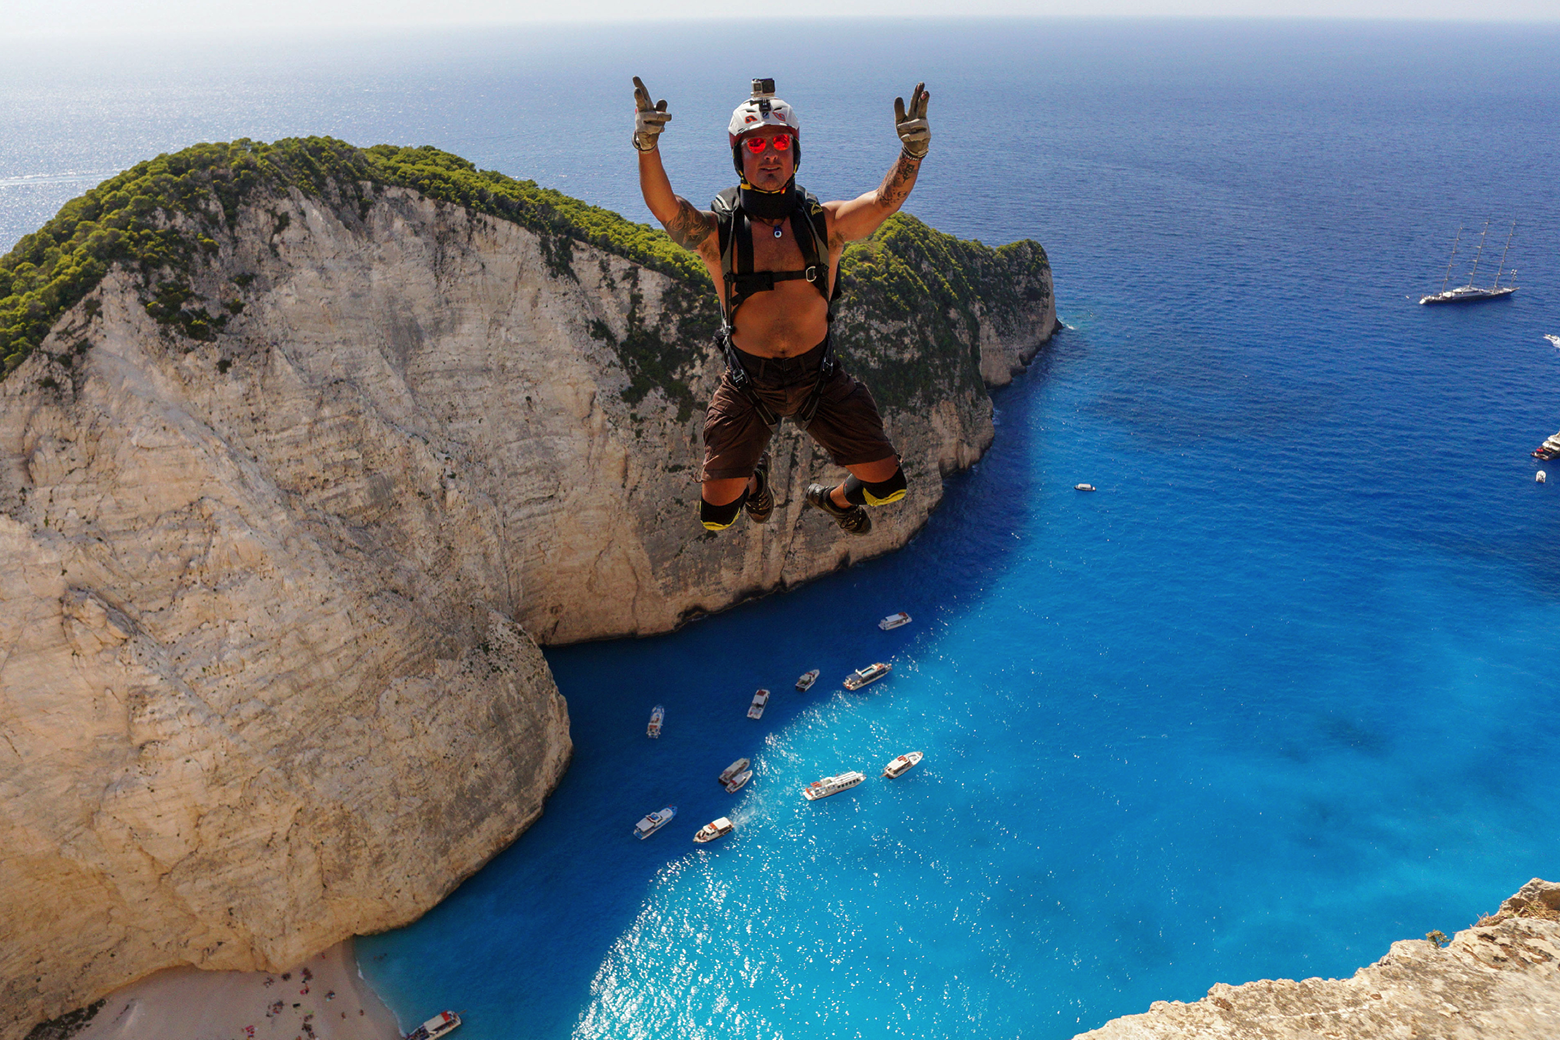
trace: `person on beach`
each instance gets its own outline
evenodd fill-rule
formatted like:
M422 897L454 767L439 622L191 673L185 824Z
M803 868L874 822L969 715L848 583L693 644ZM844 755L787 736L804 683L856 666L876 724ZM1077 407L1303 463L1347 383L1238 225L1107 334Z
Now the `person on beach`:
M728 368L706 411L700 516L705 529L718 532L733 525L744 507L753 523L766 523L773 509L767 445L781 418L789 418L813 437L850 476L837 486L809 485L805 500L852 534L868 534L872 522L864 508L902 500L908 489L899 458L868 388L844 372L834 356L829 331L840 256L847 242L865 239L905 203L929 148L928 93L917 83L909 102L895 98L895 126L903 151L877 189L852 200L821 203L794 182L800 159L800 123L790 105L774 96L774 81L754 79L751 97L736 107L727 129L739 185L717 195L710 210L701 210L673 192L658 150L659 137L671 117L665 100L654 102L641 79L635 76L635 146L644 201L675 242L701 256L715 284L723 318L720 343Z

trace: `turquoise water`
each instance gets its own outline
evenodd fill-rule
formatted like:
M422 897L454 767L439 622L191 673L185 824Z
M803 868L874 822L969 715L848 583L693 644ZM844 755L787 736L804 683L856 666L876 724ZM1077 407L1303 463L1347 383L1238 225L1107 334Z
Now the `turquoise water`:
M577 757L538 825L415 926L360 942L364 972L408 1024L444 1006L467 1012L464 1037L876 1037L914 1030L928 1036L1062 1038L1162 999L1197 999L1216 981L1351 974L1397 939L1464 927L1530 877L1559 871L1553 630L1560 620L1555 486L1535 484L1529 450L1560 425L1560 354L1541 337L1559 331L1560 29L1220 22L836 25L764 64L702 26L581 36L563 33L362 42L327 68L306 50L240 60L157 85L157 116L137 121L135 69L93 108L104 156L226 137L329 131L356 141L428 141L645 219L626 155L625 80L637 70L678 114L666 147L675 182L698 198L725 184L720 126L747 76L772 73L803 115L807 185L834 198L868 189L894 154L885 101L925 77L933 92L934 153L910 208L942 229L994 243L1032 235L1051 251L1065 330L998 402L998 441L904 552L657 637L548 651L572 716ZM1457 310L1421 308L1406 297L1437 288L1455 230L1519 219L1512 257L1522 289L1511 301ZM0 152L0 180L89 160L89 119L44 150ZM849 767L874 777L853 792L807 804L800 785ZM893 677L852 696L837 679L874 659L894 662ZM739 754L755 760L754 782L728 797L713 776ZM636 818L672 803L678 819L644 843L628 834ZM917 748L927 759L900 781L875 779L889 757ZM689 841L696 827L725 813L737 833L702 849ZM743 714L757 685L776 690L762 722ZM665 737L649 742L643 728L653 704L667 706ZM875 619L902 608L915 623L883 634ZM808 695L789 686L809 666L825 676ZM691 72L677 54L714 53Z

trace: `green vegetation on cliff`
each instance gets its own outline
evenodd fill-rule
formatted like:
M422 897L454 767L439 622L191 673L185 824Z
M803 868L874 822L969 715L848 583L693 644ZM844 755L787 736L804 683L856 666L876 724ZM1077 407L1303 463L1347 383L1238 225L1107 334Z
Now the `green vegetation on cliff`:
M623 395L631 406L659 387L686 418L695 403L683 375L702 358L719 318L703 263L658 230L527 181L514 180L432 147L357 146L319 137L261 143L247 140L195 146L139 164L68 203L39 231L22 239L0 262L0 355L7 375L38 347L63 314L89 294L115 263L137 275L148 314L194 340L213 340L244 304L235 297L211 312L190 287L195 267L234 235L243 206L271 206L272 233L286 230L290 217L279 205L291 189L323 200L346 220L365 218L379 188L399 187L522 225L540 235L544 259L555 276L574 279L573 243L584 242L672 277L673 287L661 295L663 319L647 326L635 291L628 338L618 343L603 326L592 333L615 347L630 381ZM841 263L844 291L836 332L852 367L866 377L884 404L908 404L978 378L979 322L1012 322L1025 303L1044 302L1046 259L1038 244L1024 241L995 250L937 232L911 216L892 217L869 241L850 246ZM972 359L948 372L948 357Z
M848 246L840 262L843 296L837 305L836 340L850 360L850 370L864 379L882 406L904 406L946 397L953 391L979 384L980 333L983 322L1002 335L1019 335L1018 324L1044 304L1049 294L1048 260L1040 244L1025 239L996 249L939 232L913 216L902 213L889 218L868 240ZM949 360L963 357L968 363L950 367Z
M707 279L699 262L658 230L529 182L514 180L432 147L410 148L382 145L363 150L327 137L260 143L243 139L229 144L201 144L139 164L67 204L42 229L22 239L0 262L0 354L8 374L42 341L59 317L96 287L114 262L141 273L156 296L147 302L150 314L197 339L211 338L227 318L187 308L189 267L202 252L216 252L218 235L233 231L241 205L282 195L290 188L366 210L375 186L405 187L525 226L543 235L545 251L557 272L568 266L572 240L584 241L679 279Z

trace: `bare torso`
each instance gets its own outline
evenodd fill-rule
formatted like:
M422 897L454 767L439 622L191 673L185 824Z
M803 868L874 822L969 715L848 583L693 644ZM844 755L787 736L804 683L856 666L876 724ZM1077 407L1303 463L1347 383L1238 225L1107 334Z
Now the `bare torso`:
M744 352L762 357L785 358L802 354L819 345L828 333L828 303L813 284L801 279L778 282L772 290L755 293L744 300L733 319L733 343ZM753 262L755 271L790 271L805 268L805 260L788 220L780 224L782 237L774 238L768 225L755 221L753 225ZM699 250L724 305L726 295L718 248ZM828 261L829 273L827 287L831 292L844 242L835 240L832 213L827 216L830 233Z

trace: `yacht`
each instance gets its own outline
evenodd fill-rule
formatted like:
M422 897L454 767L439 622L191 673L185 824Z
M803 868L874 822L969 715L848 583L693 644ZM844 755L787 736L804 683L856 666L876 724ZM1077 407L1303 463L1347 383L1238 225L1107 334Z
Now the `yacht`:
M885 766L882 776L889 778L897 778L919 763L923 757L923 752L915 751L897 756Z
M892 668L889 664L879 662L855 671L844 679L843 684L847 690L855 691L889 674Z
M761 687L755 692L747 714L750 719L757 719L761 718L770 696L770 691Z
M1461 226L1454 241L1452 256L1449 260L1441 291L1423 296L1418 302L1423 305L1435 304L1474 302L1510 296L1519 287L1512 285L1502 288L1499 284L1510 243L1515 231L1516 221L1512 225L1494 283L1488 288L1477 287L1474 282L1489 223L1486 219L1475 260L1466 284L1455 288L1447 288L1452 264L1455 259L1457 244L1460 239ZM1514 280L1516 273L1514 269L1510 276Z
M806 786L801 793L807 800L817 800L855 787L866 779L863 773L856 771L849 771L835 776L827 776Z
M820 675L820 670L815 668L806 672L799 677L795 685L796 690L800 692L805 692L810 689Z
M692 840L697 843L706 843L730 833L735 827L729 818L721 817L699 829Z
M1092 484L1084 483L1075 484L1075 490L1082 492L1092 492L1097 489Z
M1560 335L1547 334L1543 337L1554 346L1560 349Z
M426 1021L406 1036L404 1040L433 1040L446 1035L461 1024L460 1016L454 1012L446 1010Z
M651 738L658 738L661 734L662 725L664 717L664 706L658 705L653 708L649 721L647 729L647 736Z
M642 840L663 827L675 816L677 811L675 806L669 806L657 812L652 812L641 819L634 827L634 835Z
M904 612L901 612L885 617L878 622L878 627L882 630L887 631L908 624L911 620L910 614Z
M1532 457L1544 461L1548 461L1560 456L1560 431L1549 437L1537 448L1531 452Z

